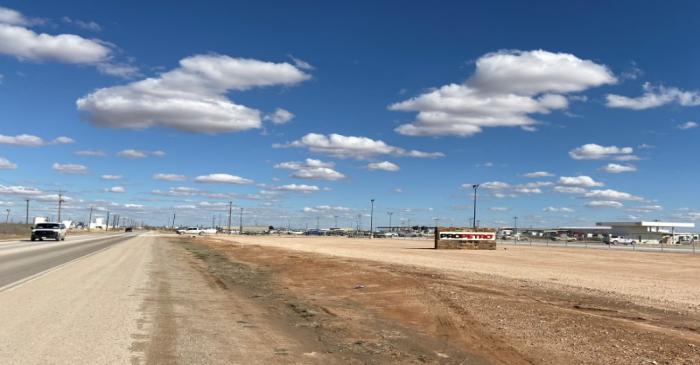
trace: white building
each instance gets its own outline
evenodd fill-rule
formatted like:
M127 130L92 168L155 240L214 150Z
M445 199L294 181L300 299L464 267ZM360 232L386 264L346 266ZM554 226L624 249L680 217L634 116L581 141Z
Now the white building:
M695 228L695 223L673 222L651 221L637 221L635 222L599 222L595 224L598 226L606 226L610 227L609 234L616 236L622 236L640 241L646 243L659 243L665 237L670 236L673 240L678 235L687 234L681 231Z
M100 217L99 218L95 218L95 221L89 223L89 229L103 229L107 228L105 226L104 219Z

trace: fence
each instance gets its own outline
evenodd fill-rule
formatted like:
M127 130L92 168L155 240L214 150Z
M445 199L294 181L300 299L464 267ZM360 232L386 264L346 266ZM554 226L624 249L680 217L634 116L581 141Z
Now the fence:
M497 240L497 245L528 246L551 247L577 248L628 251L653 252L688 253L696 254L696 242L694 241L688 244L649 244L609 245L599 241L588 240L564 241L557 241L542 239L523 238L519 240L505 240L501 239Z

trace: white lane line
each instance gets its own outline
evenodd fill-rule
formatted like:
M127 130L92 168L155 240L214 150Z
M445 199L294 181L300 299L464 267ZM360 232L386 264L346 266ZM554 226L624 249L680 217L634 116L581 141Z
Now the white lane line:
M11 291L28 283L38 279L51 273L59 270L71 264L111 248L115 245L111 245L101 249L87 254L61 264L40 272L16 281L12 283L6 285L0 288L0 293L7 292ZM132 237L139 237L142 235L136 235Z

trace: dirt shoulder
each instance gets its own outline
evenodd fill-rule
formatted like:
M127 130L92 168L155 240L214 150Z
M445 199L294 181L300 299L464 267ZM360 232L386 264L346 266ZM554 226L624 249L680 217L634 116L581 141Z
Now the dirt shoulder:
M620 364L641 363L693 364L700 362L700 317L695 313L668 310L636 304L614 293L553 286L526 280L517 280L475 273L453 273L426 268L338 257L245 244L234 244L224 240L195 238L179 240L228 290L246 290L253 301L271 308L278 316L275 322L292 324L321 354L340 362L391 363L590 364ZM232 264L246 273L220 269Z

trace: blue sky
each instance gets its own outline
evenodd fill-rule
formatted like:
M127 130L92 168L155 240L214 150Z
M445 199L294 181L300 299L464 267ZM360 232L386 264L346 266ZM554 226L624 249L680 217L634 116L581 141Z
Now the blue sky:
M430 223L438 216L442 223L463 224L471 217L471 190L461 186L481 182L478 219L486 226L508 225L516 215L523 226L587 225L609 219L700 220L700 199L697 194L698 82L697 3L582 2L525 4L520 2L442 3L368 2L258 2L238 6L223 2L92 2L7 1L0 4L0 204L17 220L24 218L24 198L32 199L32 215L55 215L54 193L62 189L69 198L66 215L84 221L91 205L102 215L107 211L161 225L176 211L180 224L204 224L225 213L228 200L243 208L250 223L302 226L320 216L322 226L331 225L336 214L342 226L354 225L357 214L366 215L373 197L378 224L387 225L387 211L395 212L393 223Z

